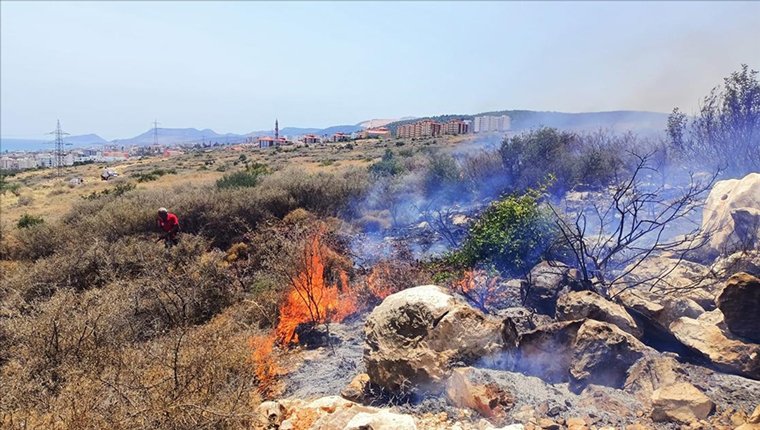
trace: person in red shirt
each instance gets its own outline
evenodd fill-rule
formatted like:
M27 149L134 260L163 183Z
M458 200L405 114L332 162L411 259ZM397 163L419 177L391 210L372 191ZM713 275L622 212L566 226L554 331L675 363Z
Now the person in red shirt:
M158 211L157 225L164 233L160 239L163 239L166 247L169 248L177 244L178 240L177 235L179 231L179 223L178 218L175 214L171 213L165 208L161 207Z

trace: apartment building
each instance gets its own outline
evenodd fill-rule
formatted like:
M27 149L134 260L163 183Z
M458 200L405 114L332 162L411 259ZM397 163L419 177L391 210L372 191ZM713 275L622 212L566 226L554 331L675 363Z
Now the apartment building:
M473 119L473 133L504 132L509 130L511 126L511 120L508 115L496 116L482 115L484 116L478 116Z

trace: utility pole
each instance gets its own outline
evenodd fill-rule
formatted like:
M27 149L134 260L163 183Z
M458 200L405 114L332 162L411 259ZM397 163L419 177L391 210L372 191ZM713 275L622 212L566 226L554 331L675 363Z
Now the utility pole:
M72 145L69 143L63 143L63 135L68 135L70 134L61 130L60 120L57 120L57 125L56 130L47 134L55 135L55 142L54 140L55 148L55 156L57 172L57 176L60 177L62 176L62 169L65 155L64 150L64 145Z

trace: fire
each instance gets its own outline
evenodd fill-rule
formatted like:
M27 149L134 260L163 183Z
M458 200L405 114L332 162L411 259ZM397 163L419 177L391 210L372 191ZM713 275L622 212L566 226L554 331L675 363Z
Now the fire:
M253 369L257 379L259 389L265 394L273 394L276 388L277 377L283 372L277 363L274 356L274 350L275 336L271 334L269 335L260 335L254 336L249 339L249 344L252 351L251 359L253 364Z
M373 267L366 279L367 289L370 294L381 301L398 290L392 281L394 277L388 264L379 263Z
M302 323L322 324L330 322L339 322L357 310L355 297L350 288L347 274L341 269L338 275L341 285L328 283L325 279L325 256L332 251L322 243L323 232L318 232L310 238L305 247L304 252L303 266L297 274L290 277L290 288L280 309L280 319L275 331L277 339L285 345L299 340L295 330Z
M486 311L498 307L501 302L507 299L507 290L500 285L502 278L498 276L491 276L486 272L482 270L468 269L464 273L461 279L455 282L455 286L458 291L482 310Z

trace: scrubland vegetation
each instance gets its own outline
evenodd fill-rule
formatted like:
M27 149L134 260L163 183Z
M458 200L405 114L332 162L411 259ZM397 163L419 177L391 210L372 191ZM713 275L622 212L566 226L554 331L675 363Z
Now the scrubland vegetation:
M547 254L574 265L574 242L562 239L562 227L548 205L560 202L568 191L605 191L637 172L636 155L647 154L648 166L667 173L677 168L670 163L698 150L701 145L684 143L684 136L672 141L643 141L634 135L580 134L544 128L506 138L499 147L456 153L443 142L414 142L400 147L389 141L332 150L333 161L325 163L324 153L296 149L250 155L191 154L181 160L197 172L214 171L196 182L180 167L142 163L118 182L103 184L87 195L67 191L64 197L73 202L56 217L41 217L31 212L3 227L0 251L0 422L6 428L238 428L250 425L253 405L278 392L276 355L292 342L302 324L317 326L340 320L367 309L393 292L439 278L441 272L485 267L505 277L522 275ZM416 225L422 219L445 240L452 251L431 262L419 262L409 249L400 248L375 257L371 266L357 266L353 242L358 234L375 236ZM167 249L155 242L155 210L162 205L179 215L182 231L178 247ZM465 235L456 233L449 216L454 206L475 217ZM2 192L29 194L30 185L14 177L4 178ZM731 164L733 170L752 169L755 161ZM751 115L759 119L758 94ZM305 154L311 154L310 169L303 168ZM671 137L682 136L672 126ZM157 186L172 179L171 186Z

